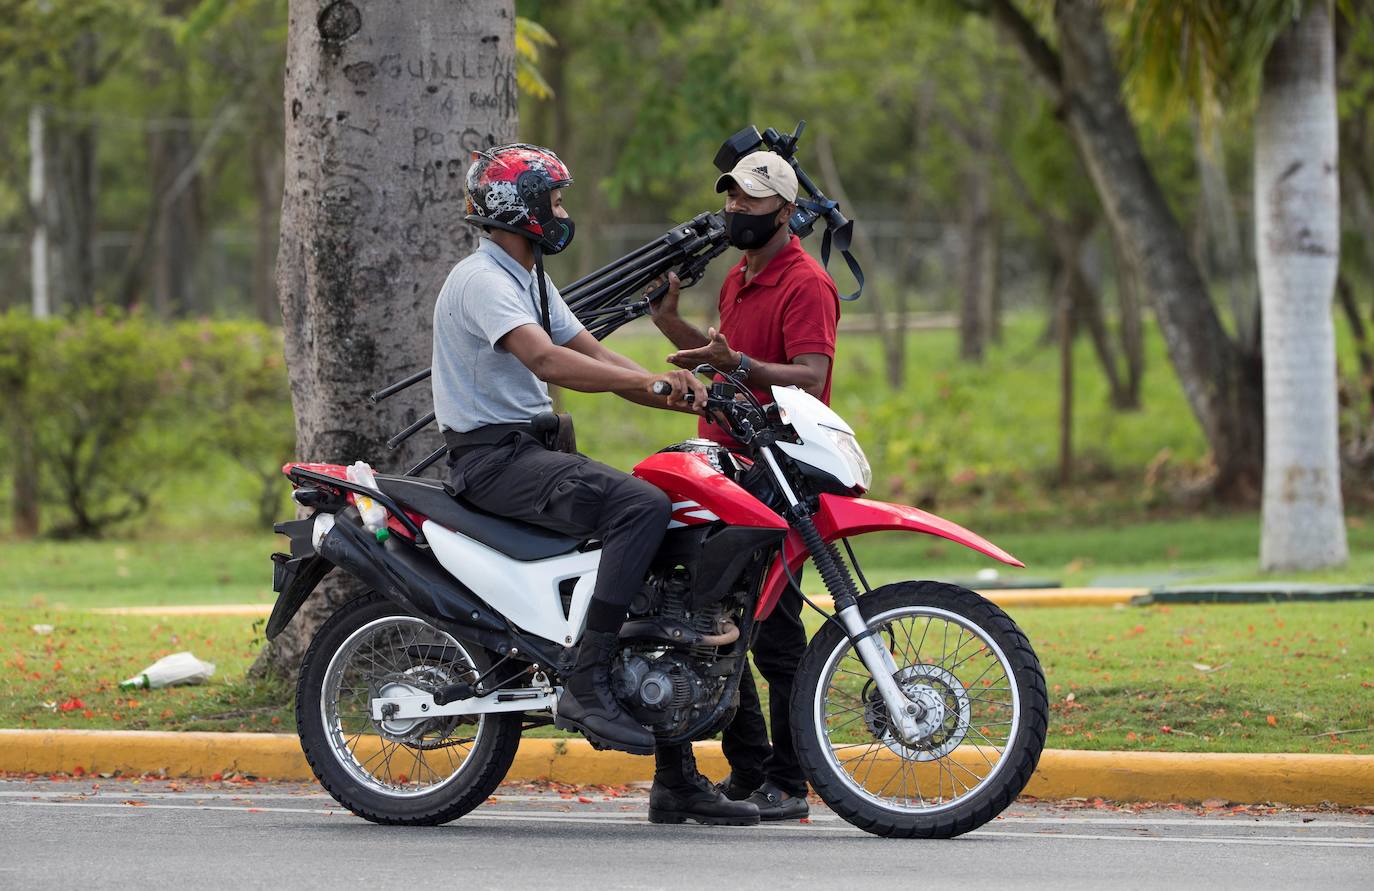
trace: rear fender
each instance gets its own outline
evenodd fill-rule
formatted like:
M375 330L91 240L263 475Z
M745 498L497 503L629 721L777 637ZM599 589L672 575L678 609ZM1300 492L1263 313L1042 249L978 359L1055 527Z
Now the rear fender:
M844 496L822 494L819 498L819 508L813 519L821 538L827 542L877 531L912 531L937 536L965 546L1012 566L1024 568L1024 563L996 545L951 521L913 507ZM783 565L795 575L810 555L798 532L791 529L778 556L768 571L756 611L758 620L765 619L771 613L787 582L787 574Z
M276 524L273 530L290 538L290 553L273 553L273 588L279 595L266 627L265 634L268 640L272 640L284 630L309 595L333 567L331 562L316 552L312 540L315 523L315 514L305 518Z

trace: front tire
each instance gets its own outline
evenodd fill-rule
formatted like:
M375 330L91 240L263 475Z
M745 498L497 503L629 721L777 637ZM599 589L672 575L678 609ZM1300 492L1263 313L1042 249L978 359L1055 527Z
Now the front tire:
M973 830L999 814L1026 787L1045 742L1048 706L1044 675L1028 640L1005 612L973 591L939 582L909 581L887 585L859 598L860 615L895 657L899 685L921 713L919 736L904 738L890 719L869 673L837 622L826 622L809 644L800 665L790 708L795 748L811 785L832 810L857 827L880 836L911 838L949 838Z
M517 713L486 714L474 718L444 717L419 720L374 720L369 712L371 698L390 686L391 692L430 691L447 684L474 680L489 662L481 648L462 643L373 592L346 603L319 628L303 660L297 690L296 714L302 749L319 782L343 807L372 822L394 825L436 825L452 821L484 802L508 772L519 744L522 717Z

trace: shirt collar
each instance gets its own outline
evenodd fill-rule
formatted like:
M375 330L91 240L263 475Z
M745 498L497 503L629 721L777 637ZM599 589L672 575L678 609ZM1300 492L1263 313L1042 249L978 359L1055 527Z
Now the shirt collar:
M477 251L491 257L503 269L514 278L524 292L529 292L533 279L532 273L524 267L503 248L487 237L483 236L479 241Z
M777 285L784 271L804 253L801 247L800 240L796 235L791 234L788 242L753 279L747 282L745 286L752 286L769 287ZM742 279L746 267L747 259L741 259L740 264L736 267Z

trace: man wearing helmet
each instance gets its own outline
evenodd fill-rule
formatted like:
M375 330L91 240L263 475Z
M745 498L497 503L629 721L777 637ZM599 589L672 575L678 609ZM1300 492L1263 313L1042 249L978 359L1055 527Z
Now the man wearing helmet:
M646 406L688 411L685 394L692 391L699 406L705 403L704 386L687 370L653 374L602 345L581 326L543 271L543 256L564 250L573 238L573 222L562 206L561 190L573 180L553 151L516 143L475 154L467 175L467 221L485 230L477 250L454 267L434 306L432 387L436 415L449 447L450 480L455 491L478 508L579 538L602 540L600 568L574 670L568 675L556 709L559 726L574 726L597 743L640 754L653 752L654 735L620 709L609 686L609 662L631 598L637 592L669 521L671 507L666 494L649 484L578 454L547 450L532 434L531 419L551 408L548 383L586 392L610 392ZM655 383L667 382L672 392L666 399L651 393Z
M717 178L716 191L726 193L725 214L730 242L745 253L740 263L728 272L719 296L720 327L704 334L678 314L679 283L670 275L668 292L654 309L654 323L679 350L667 359L688 369L704 363L744 378L763 404L772 402L771 386L797 386L828 404L839 311L838 290L822 266L804 252L787 224L795 210L799 183L789 163L774 152L758 151L741 158L731 171ZM801 594L789 585L768 618L761 623L752 648L755 664L769 685L772 745L751 673L746 672L740 686L740 706L722 738L722 749L733 771L721 788L726 797L755 803L763 820L795 819L808 815L807 785L791 739L789 711L793 681L808 638L801 620ZM659 748L649 819L676 823L713 805L701 794L702 784L689 744ZM699 435L739 449L727 434L702 419Z

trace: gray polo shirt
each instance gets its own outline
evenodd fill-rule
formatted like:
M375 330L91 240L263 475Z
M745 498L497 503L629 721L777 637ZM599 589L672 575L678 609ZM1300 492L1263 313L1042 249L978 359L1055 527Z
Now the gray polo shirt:
M484 237L475 252L457 264L447 277L436 303L433 328L432 389L435 412L441 428L464 432L489 424L524 422L553 406L546 385L512 353L497 345L499 340L513 329L526 324L540 325L540 301L535 277L498 245ZM553 343L563 346L584 329L546 275Z

